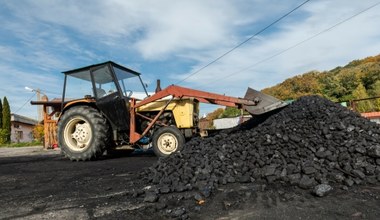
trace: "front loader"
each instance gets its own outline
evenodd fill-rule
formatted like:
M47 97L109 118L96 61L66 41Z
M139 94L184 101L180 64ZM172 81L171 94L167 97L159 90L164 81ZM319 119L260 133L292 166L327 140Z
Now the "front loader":
M254 116L275 110L284 107L286 103L252 89L248 89L245 98L238 98L172 85L153 94L148 93L139 73L108 60L106 62L64 72L65 76L62 99L58 101L32 101L31 104L49 106L59 113L57 134L59 145L62 151L69 159L77 161L92 160L101 156L105 150L110 150L122 147L134 148L144 146L152 146L156 155L163 157L182 150L187 139L191 138L199 132L198 124L199 120L199 102L242 108Z

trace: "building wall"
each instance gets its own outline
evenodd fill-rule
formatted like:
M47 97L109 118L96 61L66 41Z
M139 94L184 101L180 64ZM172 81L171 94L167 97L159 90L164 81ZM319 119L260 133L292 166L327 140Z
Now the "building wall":
M33 140L33 129L34 125L31 125L18 122L11 122L11 142L17 142L15 143L24 142L32 142Z
M36 124L38 124L38 121L26 117L21 115L19 115L12 113L11 116L11 142L17 142L15 143L24 142L31 142L34 140L33 135L33 129Z
M380 118L372 118L374 119L369 119L372 121L376 123L380 124Z
M201 118L199 121L199 128L200 130L204 130L208 128L209 128L210 122L210 121L205 118Z
M244 116L242 119L241 116L237 116L239 117L227 118L215 119L213 120L213 124L215 127L215 129L224 129L231 128L236 126L240 123L244 122L250 119L252 117L250 116Z

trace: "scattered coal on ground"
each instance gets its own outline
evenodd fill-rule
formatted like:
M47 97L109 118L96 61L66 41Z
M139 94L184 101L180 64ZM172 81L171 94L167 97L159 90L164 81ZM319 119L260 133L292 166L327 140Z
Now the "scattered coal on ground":
M316 195L321 196L333 188L329 185L345 188L361 184L377 184L380 180L380 126L368 120L340 105L318 96L304 96L281 110L261 120L256 118L239 127L226 131L220 132L211 137L205 138L194 138L187 143L183 151L161 159L152 167L141 174L143 178L153 191L144 193L147 202L156 202L159 194L178 193L191 190L197 192L193 197L199 201L210 196L218 186L234 183L242 183L246 184L258 182L286 184L304 189L314 189ZM256 121L262 121L257 126Z

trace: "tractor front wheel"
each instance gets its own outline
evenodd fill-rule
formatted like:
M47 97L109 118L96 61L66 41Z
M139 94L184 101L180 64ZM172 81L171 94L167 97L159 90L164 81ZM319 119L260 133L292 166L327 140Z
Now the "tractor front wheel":
M64 155L71 160L79 161L83 161L95 159L102 155L106 148L109 132L109 126L105 118L94 108L87 106L76 106L64 112L58 123L58 134L59 144Z
M185 143L185 139L183 135L178 128L172 126L168 126L166 127L162 127L157 130L153 135L152 141L154 154L155 153L158 157L166 157L175 152L180 151L183 149Z

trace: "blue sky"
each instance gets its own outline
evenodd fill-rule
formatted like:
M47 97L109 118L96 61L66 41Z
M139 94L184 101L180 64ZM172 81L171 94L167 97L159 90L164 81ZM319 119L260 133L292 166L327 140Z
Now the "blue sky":
M148 89L154 92L156 79L161 79L161 87L175 84L246 39L303 2L304 0L197 0L190 1L180 0L109 0L105 1L101 0L0 0L0 98L6 96L10 103L12 112L37 119L37 108L26 102L33 96L32 92L25 90L25 86L39 88L51 98L60 97L63 83L63 71L101 62L111 60L142 73L142 79L149 85ZM380 54L380 4L364 13L292 49L286 50L300 42L311 37L377 3L379 0L348 1L344 0L311 0L295 12L212 65L189 78L179 85L234 96L243 96L247 87L262 89L279 83L288 78L308 71L317 70L321 71L344 65L352 60ZM210 106L203 106L202 112L210 112L214 108ZM269 59L277 53L281 54Z

